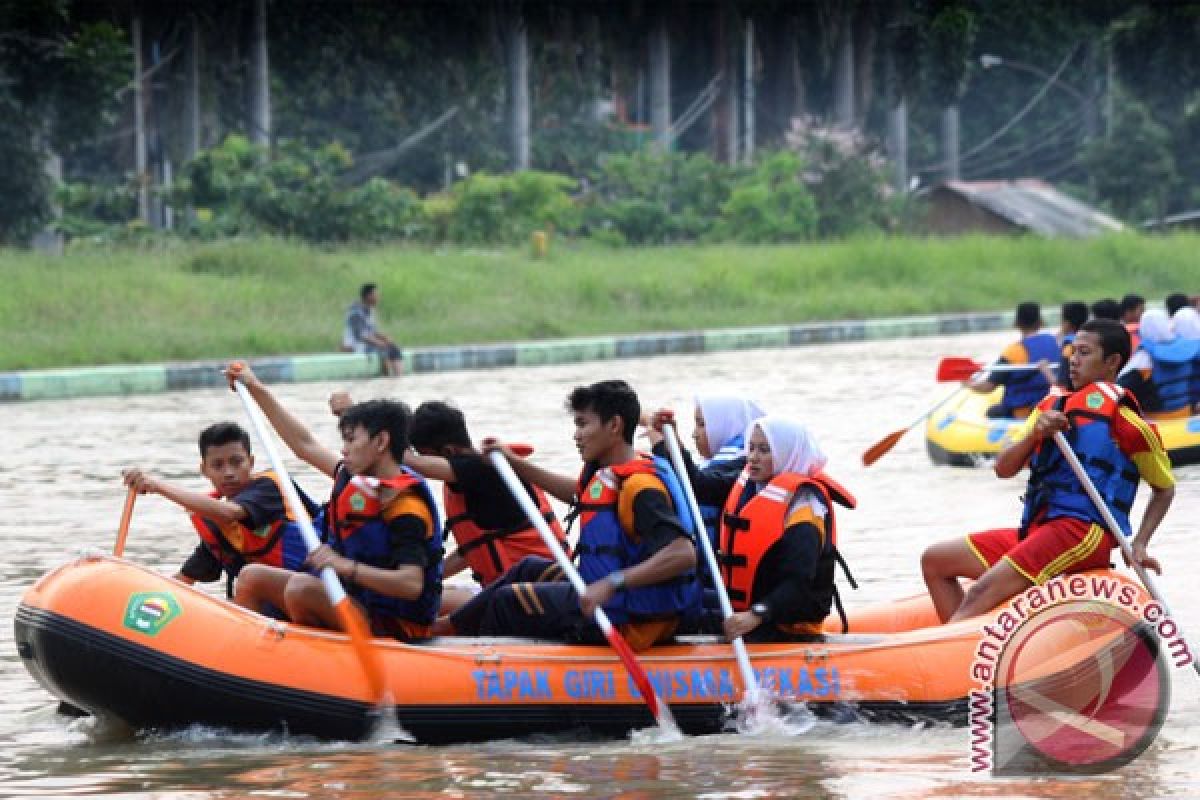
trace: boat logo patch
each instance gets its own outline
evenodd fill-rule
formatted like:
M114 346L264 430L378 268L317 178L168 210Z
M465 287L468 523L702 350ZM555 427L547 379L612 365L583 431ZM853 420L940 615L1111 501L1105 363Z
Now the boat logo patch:
M361 493L355 492L350 498L349 503L352 511L359 513L363 512L366 507L366 500Z
M170 592L142 592L133 594L130 598L125 611L123 622L124 627L151 637L155 636L173 620L181 614L181 608L175 597Z
M1104 403L1104 396L1099 392L1092 392L1087 395L1086 400L1086 405L1091 409L1098 409L1102 407Z

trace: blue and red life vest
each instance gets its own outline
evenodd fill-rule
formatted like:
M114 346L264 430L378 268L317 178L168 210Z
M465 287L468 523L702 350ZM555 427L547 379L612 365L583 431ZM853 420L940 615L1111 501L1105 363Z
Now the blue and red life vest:
M1005 384L1002 405L1010 417L1018 410L1034 406L1045 396L1050 387L1050 383L1038 368L1011 372ZM1023 338L1021 342L1027 354L1027 362L1032 365L1044 360L1050 364L1058 363L1062 355L1062 350L1053 334L1042 332Z

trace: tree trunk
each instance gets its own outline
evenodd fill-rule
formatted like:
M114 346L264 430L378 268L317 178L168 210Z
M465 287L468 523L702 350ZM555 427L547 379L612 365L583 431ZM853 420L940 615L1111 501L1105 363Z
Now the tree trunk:
M650 120L656 147L661 152L668 152L671 148L670 43L665 13L657 13L655 17L649 40L649 44Z
M506 9L503 27L508 77L508 118L511 163L514 170L528 170L531 165L531 110L529 76L529 56L528 33L523 10L518 6Z
M798 16L792 14L787 21L787 35L786 64L791 82L792 94L790 109L790 116L794 118L804 118L808 113L808 107L804 72L800 55L799 39L800 35L800 20ZM786 129L790 131L790 121Z
M250 64L251 138L253 142L264 147L270 147L271 131L266 0L253 0L252 38Z
M131 24L131 33L134 62L134 133L135 169L138 186L138 218L146 224L150 224L150 211L149 196L150 176L148 170L148 160L145 118L143 66L142 18L139 12L135 12Z
M754 29L753 19L748 17L745 22L744 35L744 123L743 158L744 163L748 165L753 163L755 148L755 54Z
M908 136L907 103L902 96L894 104L888 113L888 154L892 164L894 187L898 193L905 194L908 190Z
M189 19L189 28L187 36L185 67L186 72L185 107L185 133L184 137L185 153L185 163L194 160L201 148L200 130L201 122L200 97L200 60L201 38L199 19L193 14Z
M53 224L62 218L62 208L55 198L56 190L62 181L62 158L49 149L49 143L40 135L35 138L35 152L44 153L43 168L52 185L50 206L52 223L34 235L30 243L32 248L47 255L62 256L64 251L64 236L56 230Z
M837 127L847 129L852 128L855 123L854 93L855 89L854 66L854 34L851 11L844 7L839 13L840 18L834 66L834 122Z
M861 5L855 18L854 33L854 104L856 125L862 128L870 111L874 92L874 71L876 56L877 30L875 11L871 5Z
M959 109L957 103L946 107L942 114L942 132L943 174L945 180L960 180Z

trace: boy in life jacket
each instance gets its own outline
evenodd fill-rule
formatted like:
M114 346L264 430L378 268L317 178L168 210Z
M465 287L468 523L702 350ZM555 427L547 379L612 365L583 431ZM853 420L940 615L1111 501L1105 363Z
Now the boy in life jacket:
M1195 362L1200 348L1200 340L1190 340L1173 335L1171 321L1162 310L1152 309L1143 314L1141 321L1141 344L1119 376L1118 383L1132 393L1142 410L1155 419L1170 419L1190 416L1192 405L1190 393Z
M306 564L315 573L329 565L342 581L348 595L362 608L374 634L409 641L428 637L441 596L442 538L436 505L423 479L401 465L408 446L407 431L411 414L406 404L388 400L373 400L350 406L338 419L343 442L341 455L323 446L299 420L289 412L244 364L233 364L224 371L229 381L241 380L285 443L296 456L335 481L323 514L313 522L326 542L309 555ZM263 565L251 565L244 570L235 594L235 602L259 612L269 605L283 609L291 622L329 628L339 627L337 614L316 574L287 572Z
M1152 493L1132 545L1133 558L1144 567L1161 573L1160 563L1146 552L1149 542L1171 504L1175 491L1169 460L1156 430L1141 417L1135 399L1113 381L1129 356L1129 336L1122 324L1114 320L1092 319L1077 334L1070 369L1075 392L1056 391L1042 401L1024 425L1021 437L1002 451L994 464L998 477L1014 477L1027 462L1031 467L1020 527L992 530L932 545L922 554L922 571L936 610L943 621L955 621L982 614L1032 585L1041 585L1057 575L1107 567L1116 535L1132 536L1129 515L1140 479L1149 484ZM1052 436L1061 430L1122 530L1108 531L1100 513L1062 455ZM978 579L965 595L957 578Z
M810 431L802 424L777 416L766 416L753 422L748 443L746 465L724 507L721 525L720 566L734 612L723 624L728 638L744 636L751 641L782 641L820 636L824 621L835 603L845 625L845 617L834 582L836 564L846 568L837 550L834 503L853 509L857 501L822 470L827 460Z
M299 570L307 555L299 530L285 506L277 476L271 471L253 473L254 459L248 434L237 423L221 422L205 428L199 436L200 470L214 488L207 494L183 488L135 468L122 471L125 485L142 493L158 494L187 510L201 540L174 578L187 583L216 581L224 573L227 579L227 592L231 597L234 580L247 563L263 563L289 570ZM297 484L296 489L310 514L316 512L316 507Z
M637 397L625 381L613 380L576 388L566 400L575 426L574 441L585 466L578 478L543 469L493 442L484 442L485 450L500 450L521 479L536 485L561 500L576 505L582 523L577 551L579 572L589 587L581 597L566 580L551 581L545 573L554 563L529 556L448 618L450 628L463 635L512 635L557 638L576 643L602 643L604 639L592 615L601 606L634 649L641 650L672 637L683 614L692 613L700 600L694 573L696 554L691 536L677 515L679 488L668 465L637 453L631 444L641 411Z
M746 463L745 435L751 423L767 413L754 401L738 395L709 394L695 396L693 440L702 459L698 465L689 451L681 446L681 452L688 479L700 510L706 532L716 553L719 549L720 515L727 499ZM695 620L685 620L685 632L721 633L723 621L713 579L703 558L698 556L703 593L703 614ZM660 409L645 416L646 435L652 445L653 455L670 460L662 429L665 424L674 425L674 412L668 409Z
M428 478L439 480L444 484L445 533L454 536L457 549L445 559L444 576L448 578L469 569L480 586L488 586L528 555L552 560L553 556L490 462L473 446L462 411L442 402L431 401L421 404L414 413L409 436L413 450L406 451L404 464ZM526 483L525 489L534 499L548 524L565 550L570 551L565 535L543 491ZM453 587L445 585L440 614L452 613L477 593L469 587Z
M1061 355L1060 345L1052 334L1041 331L1042 321L1039 305L1035 302L1021 302L1016 308L1015 325L1021 333L1021 339L1008 346L997 360L997 365L1040 365L1040 368L993 371L973 377L964 384L965 388L985 394L992 392L997 386L1004 386L1002 401L987 410L987 416L993 418L1025 418L1036 403L1044 397L1054 379L1049 366L1058 363Z

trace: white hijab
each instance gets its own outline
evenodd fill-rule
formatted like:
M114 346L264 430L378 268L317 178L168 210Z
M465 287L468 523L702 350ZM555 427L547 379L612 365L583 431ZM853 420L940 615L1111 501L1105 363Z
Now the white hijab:
M785 417L769 415L756 419L746 431L747 449L752 428L757 426L763 433L770 447L775 475L786 472L812 476L821 470L828 461L813 435L805 425Z
M740 396L714 394L695 396L694 401L702 416L710 452L715 454L741 433L746 432L750 423L754 420L765 415L765 411L754 401Z
M1165 311L1157 309L1151 309L1144 312L1139 323L1138 332L1141 339L1151 343L1161 343L1169 341L1173 338L1171 331L1171 323Z
M1175 333L1179 338L1188 339L1200 339L1200 312L1190 306L1184 306L1176 311L1172 318Z

